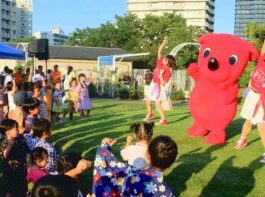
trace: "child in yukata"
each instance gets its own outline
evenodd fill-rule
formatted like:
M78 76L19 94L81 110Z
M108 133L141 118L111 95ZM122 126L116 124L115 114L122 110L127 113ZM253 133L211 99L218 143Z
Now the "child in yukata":
M174 196L172 190L165 182L163 176L163 172L175 162L178 152L177 144L168 136L158 136L150 142L147 152L147 159L149 162L149 167L143 170L139 170L132 166L119 162L111 152L111 148L117 141L109 138L103 139L101 145L98 149L94 165L93 191L93 196L141 196L164 197L169 197Z

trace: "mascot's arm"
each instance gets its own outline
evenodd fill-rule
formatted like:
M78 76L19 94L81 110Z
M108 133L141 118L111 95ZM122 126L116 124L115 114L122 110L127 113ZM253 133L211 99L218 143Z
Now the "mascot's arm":
M199 78L199 70L197 64L193 63L192 64L191 63L187 69L188 76L189 74L196 82Z

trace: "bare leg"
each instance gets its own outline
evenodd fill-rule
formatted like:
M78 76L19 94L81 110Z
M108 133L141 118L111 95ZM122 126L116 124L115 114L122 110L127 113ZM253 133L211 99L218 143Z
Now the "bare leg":
M258 123L257 128L258 126L258 131L263 145L265 149L265 123Z
M252 123L248 120L246 120L243 125L241 134L241 138L246 139L246 138L251 131L252 129ZM258 123L261 124L263 123Z
M159 113L161 120L161 121L166 120L165 114L161 106L161 101L156 101L156 108Z
M152 110L151 101L150 99L146 99L147 115L148 114L152 114Z

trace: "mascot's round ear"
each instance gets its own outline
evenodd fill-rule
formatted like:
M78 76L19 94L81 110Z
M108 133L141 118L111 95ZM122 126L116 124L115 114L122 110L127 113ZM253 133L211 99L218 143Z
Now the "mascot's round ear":
M258 49L251 43L247 41L246 42L246 46L245 46L248 51L249 49L250 55L250 61L257 61L259 58L259 54L260 56Z
M206 41L214 37L216 35L213 33L207 33L209 34L205 34L200 37L198 41L201 45L202 44Z

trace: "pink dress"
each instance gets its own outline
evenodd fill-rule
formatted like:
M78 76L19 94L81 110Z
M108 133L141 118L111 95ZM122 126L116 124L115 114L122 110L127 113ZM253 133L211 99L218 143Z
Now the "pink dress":
M84 87L80 84L75 88L75 92L78 94L79 98L77 106L78 111L79 110L91 110L92 108L92 104L90 99L88 90L89 82L87 81L85 82L86 86Z

